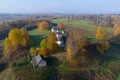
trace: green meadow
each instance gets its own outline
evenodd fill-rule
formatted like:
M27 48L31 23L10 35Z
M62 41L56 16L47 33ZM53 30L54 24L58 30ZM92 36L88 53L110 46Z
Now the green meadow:
M93 40L94 41L95 40L96 26L93 24L87 21L83 20L72 20L68 21L68 20L64 18L59 18L61 19L56 19L52 20L52 22L57 24L58 22L62 22L65 26L77 28L79 28L83 30L84 30L85 34L85 35L89 40ZM48 33L51 31L48 30L44 31L40 31L37 27L37 29L35 29L28 31L28 32L33 43L34 48L35 47L39 47L39 45L42 39L46 38ZM112 36L113 34L113 29L111 28L107 28L108 34L108 36Z
M32 41L33 46L35 47L39 47L40 45L41 40L47 37L47 36L49 32L48 30L44 31L40 31L37 27L37 29L35 29L28 31L29 34Z

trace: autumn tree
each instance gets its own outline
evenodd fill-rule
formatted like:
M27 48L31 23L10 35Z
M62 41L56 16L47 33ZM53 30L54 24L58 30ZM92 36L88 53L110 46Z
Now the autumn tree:
M97 28L96 38L98 39L97 46L97 48L98 52L102 54L104 57L106 50L107 52L110 47L110 44L108 40L107 39L107 29L100 26ZM105 26L104 25L104 27L105 27Z
M57 24L58 29L60 29L60 30L64 28L62 23L60 22L58 23Z
M23 41L22 46L26 48L31 45L31 43L29 35L27 31L25 31L21 30L21 34L23 38Z
M30 40L28 33L19 29L13 29L9 32L8 37L9 38L5 38L4 41L4 54L9 56L13 55L14 51L16 51L22 48L23 49L29 48L27 47L30 46L31 41Z
M48 49L52 52L56 51L58 46L57 45L56 40L56 36L54 32L50 32L48 35L47 40L47 49Z
M100 41L97 46L98 53L99 51L102 55L103 54L110 48L110 43L107 41Z
M58 49L58 45L56 43L56 36L54 32L50 32L48 35L47 39L43 39L40 44L39 53L40 54L44 56L45 57L46 57L54 53L56 53L54 52Z
M45 39L43 39L40 44L40 47L42 47L46 48L47 46L47 40Z
M44 56L45 57L49 56L49 53L48 55L49 51L47 48L47 40L45 39L43 39L40 44L39 53L40 54Z
M79 61L80 62L78 59L81 59L81 64L82 62L84 65L85 59L85 52L86 52L85 48L86 42L86 38L83 36L81 35L84 33L81 33L82 31L78 29L74 29L76 30L72 30L69 34L69 36L68 36L66 45L68 46L66 46L67 50L67 59L69 63L75 66L75 65L79 65Z
M118 37L120 37L120 22L116 22L114 25L114 35Z
M29 46L30 40L28 33L24 31L17 29L12 29L9 33L9 38L11 41L15 49L17 49L21 47L25 47L24 48L28 46Z
M120 27L119 27L115 29L114 34L114 35L119 37L120 35Z
M6 37L4 40L4 56L7 58L9 58L11 54L14 50L14 48L9 38Z
M96 34L96 38L99 39L106 39L107 35L107 31L105 27L103 28L102 26L98 26L97 29Z
M47 48L43 47L42 46L39 50L38 54L45 56L43 57L48 57L49 55L49 50Z
M37 50L33 47L31 47L29 51L29 54L32 56L36 56L37 54Z
M37 25L40 30L48 30L49 26L49 24L45 21L41 22L38 22Z

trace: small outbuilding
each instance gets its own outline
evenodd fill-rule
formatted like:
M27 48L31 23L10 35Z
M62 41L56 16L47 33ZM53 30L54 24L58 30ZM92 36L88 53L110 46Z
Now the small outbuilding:
M34 68L36 67L40 67L47 66L47 62L45 60L44 61L40 55L39 55L32 57L32 58L31 62Z
M53 27L52 26L51 31L56 33L58 30L57 28Z

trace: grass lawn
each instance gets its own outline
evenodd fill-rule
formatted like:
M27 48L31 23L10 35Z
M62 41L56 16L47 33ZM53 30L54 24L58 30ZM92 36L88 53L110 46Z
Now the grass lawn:
M116 80L120 80L120 72L119 74Z
M63 18L61 19L57 19L52 21L55 23L62 22L64 24L72 27L84 29L90 30L90 31L96 28L96 26L95 25L88 22L84 20L81 20L77 21L79 20L74 20L68 21L67 19Z
M79 20L74 20L68 21L67 19L63 18L59 19L56 19L52 21L55 23L61 22L67 26L71 27L80 28L84 30L85 30L85 35L89 40L94 42L95 40L96 26L93 24L89 22L84 20L81 20L77 21ZM120 62L119 57L120 56L119 53L119 48L120 44L116 43L118 42L113 43L112 41L111 45L111 49L107 52L109 56L105 58L107 59L106 60L108 64L106 64L110 66L110 70L109 67L105 65L106 67L105 68L103 67L100 68L102 72L105 72L112 76L116 77L115 74L116 76L115 71L116 67L118 70L118 72L120 68L117 67L119 66L118 63ZM108 36L109 38L113 37L113 28L107 28ZM117 78L117 80L119 80L120 78L120 72ZM61 71L65 71L67 70L63 70ZM110 63L113 62L112 64Z
M97 29L95 25L85 20L72 20L68 21L68 20L64 18L59 18L61 19L56 19L51 21L55 23L61 22L65 25L71 27L79 28L84 30L85 34L84 34L90 41L94 41L95 39L96 29ZM111 38L113 35L113 29L111 28L107 28L108 36L108 38Z
M81 20L77 21L79 20L74 20L68 21L68 20L64 18L59 18L61 19L56 19L51 21L55 23L61 22L67 26L78 28L80 28L86 31L84 32L87 34L84 34L88 37L87 38L94 41L95 37L96 26L93 24L89 22L84 20ZM46 30L48 31L41 31L37 28L38 29L34 29L29 31L28 32L33 43L33 47L39 47L41 40L47 37L47 34L51 31ZM114 33L113 32L112 28L108 28L108 33L110 34ZM108 36L110 36L109 34Z
M118 77L116 78L119 78L116 80L119 80L120 76L120 73L117 77L116 75L117 71L116 72L116 67L118 71L120 70L119 65L120 67L120 60L115 58L119 58L120 55L118 53L120 45L116 43L112 43L111 46L112 46L110 50L108 51L109 55L106 60L109 60L105 62L108 63L102 66L96 65L98 63L85 67L77 68L73 69L68 67L69 66L64 65L65 55L66 54L65 51L61 52L58 52L58 54L53 55L52 59L51 57L46 59L48 65L49 66L35 69L33 69L30 63L24 66L24 65L22 66L21 64L24 59L21 58L21 59L16 62L19 63L20 66L19 66L16 68L15 69L18 76L23 76L23 80L40 80L38 79L45 80L57 80L59 73L61 74L59 75L65 76L65 78L70 78L75 76L77 78L73 80L82 80L78 78L84 77L83 72L86 76L86 72L88 74L92 72L96 75L93 75L99 78L103 78L100 80L105 80L107 79L102 79L105 77L101 74L104 74L109 77L112 76L112 78ZM61 22L67 25L68 26L77 28L81 28L81 29L85 30L85 35L90 41L94 41L95 39L95 34L96 26L88 22L83 20L77 21L73 20L69 22L67 19L63 18L61 19L57 19L53 20L54 23ZM37 28L29 31L28 32L33 43L32 47L39 47L40 45L41 40L47 37L47 36L50 31L46 30L47 31L41 31ZM113 31L112 28L108 28L108 32L110 35ZM64 77L63 76L63 80L65 80ZM94 63L93 61L92 63ZM100 71L102 72L99 72Z
M97 27L93 24L85 20L72 20L68 21L67 19L63 18L59 19L52 20L52 22L56 23L61 22L65 25L72 27L84 29L90 31L95 32L96 28ZM112 33L113 31L113 29L112 28L108 28L108 33Z
M38 29L35 29L28 31L29 34L33 44L33 47L39 47L40 45L41 40L47 37L47 36L50 31L46 30L45 31L41 31L37 28Z

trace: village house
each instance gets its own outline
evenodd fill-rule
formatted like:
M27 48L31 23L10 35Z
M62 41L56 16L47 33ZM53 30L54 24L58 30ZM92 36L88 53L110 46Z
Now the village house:
M58 33L58 29L54 27L53 28L52 26L51 31L56 33L57 31Z
M43 58L39 55L32 57L31 63L32 63L34 69L36 67L40 67L47 66L47 62L45 60L41 59Z
M54 27L50 30L56 34L57 39L56 43L57 43L59 47L64 47L65 46L66 36L67 36L65 32L66 31L60 31L56 28Z
M56 32L57 41L56 42L60 48L61 47L64 46L62 38L63 36L64 35L60 32Z

